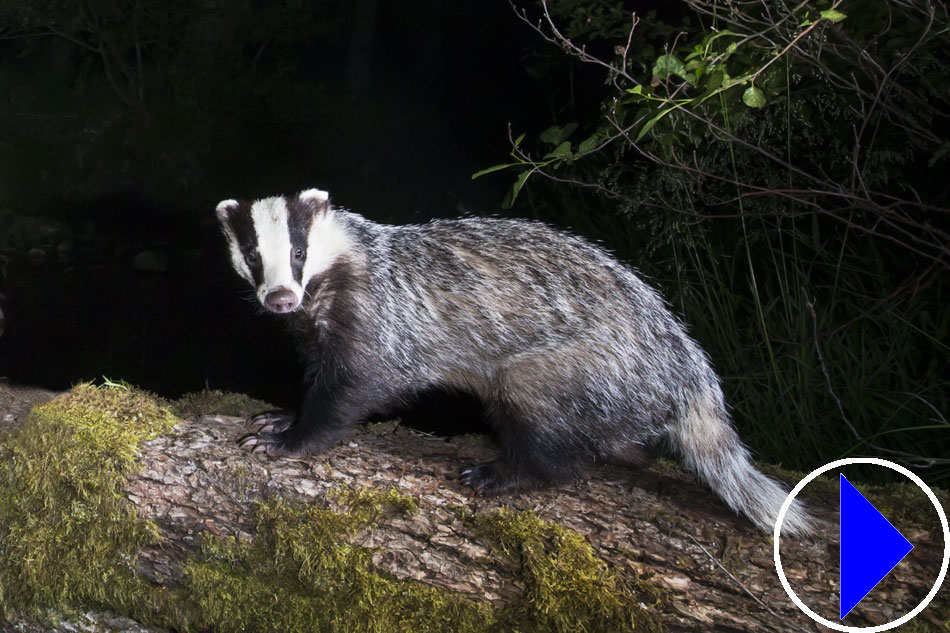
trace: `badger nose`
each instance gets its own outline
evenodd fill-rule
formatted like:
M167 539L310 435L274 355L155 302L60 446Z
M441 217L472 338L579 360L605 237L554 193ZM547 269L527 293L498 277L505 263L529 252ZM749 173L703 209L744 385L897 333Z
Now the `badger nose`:
M267 309L276 313L284 313L292 311L297 307L299 303L295 294L290 290L284 287L279 287L266 295L264 304Z

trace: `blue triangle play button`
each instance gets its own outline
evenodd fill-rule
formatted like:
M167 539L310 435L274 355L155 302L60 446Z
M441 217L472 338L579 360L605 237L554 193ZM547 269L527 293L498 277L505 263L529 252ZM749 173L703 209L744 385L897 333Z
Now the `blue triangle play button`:
M895 528L887 520L844 476L840 474L840 619L845 617L913 548L912 544Z

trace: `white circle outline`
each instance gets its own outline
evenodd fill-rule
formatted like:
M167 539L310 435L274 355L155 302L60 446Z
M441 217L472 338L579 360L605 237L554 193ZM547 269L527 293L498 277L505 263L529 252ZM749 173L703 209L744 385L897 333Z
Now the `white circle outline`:
M934 493L917 475L900 465L889 461L877 458L845 458L828 464L810 473L797 484L788 495L779 512L773 534L774 563L781 583L786 592L792 600L805 614L818 623L835 630L850 633L878 633L902 625L920 613L934 599L945 579L950 561L950 528L946 515ZM868 627L848 626L824 619L805 605L792 589L783 571L779 554L781 526L785 516L795 498L807 484L823 473L839 467L854 464L871 464L881 466L895 470L911 480L926 493L936 510L942 526L944 541L944 553L941 567L936 581L930 592L913 610L896 620L884 624Z

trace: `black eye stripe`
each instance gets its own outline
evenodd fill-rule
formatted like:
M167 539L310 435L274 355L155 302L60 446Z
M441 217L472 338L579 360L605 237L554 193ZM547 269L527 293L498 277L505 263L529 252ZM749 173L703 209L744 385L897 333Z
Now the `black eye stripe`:
M291 265L294 277L298 283L303 284L303 270L306 257L310 229L314 218L314 213L310 205L295 198L286 199L288 214L288 230L292 246L291 253Z

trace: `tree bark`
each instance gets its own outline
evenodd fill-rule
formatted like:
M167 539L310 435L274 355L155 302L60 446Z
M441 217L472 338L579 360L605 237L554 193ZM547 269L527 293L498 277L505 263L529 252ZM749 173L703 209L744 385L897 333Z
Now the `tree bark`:
M356 535L354 544L375 548L374 564L400 578L410 578L503 607L523 591L494 551L456 511L460 506L479 514L503 507L528 511L580 533L622 581L652 583L665 597L654 609L670 631L817 631L822 629L795 607L781 586L774 566L771 538L728 509L692 477L664 459L637 471L593 466L582 481L545 490L493 498L478 497L454 478L460 467L493 458L496 449L489 441L466 436L450 439L424 435L393 422L361 426L330 453L305 459L273 458L240 450L235 441L247 431L241 418L206 416L181 422L172 434L148 442L143 449L141 473L130 480L125 491L141 516L156 521L165 540L161 546L144 551L139 568L156 583L174 584L180 576L179 563L197 552L201 533L253 536L252 506L255 501L276 496L311 503L334 505L332 491L342 486L371 488L384 492L393 488L417 501L419 512L390 517ZM821 522L816 537L781 541L782 564L793 588L809 607L827 619L837 621L838 564L836 491L827 505L811 500L809 509ZM939 528L929 529L902 530L916 547L844 622L852 626L885 623L911 610L931 589L941 561L943 541ZM946 593L919 616L938 626L947 610Z
M198 551L202 533L254 536L253 506L256 501L276 497L334 507L334 492L344 487L398 491L414 499L420 509L416 513L387 515L354 537L353 544L373 548L375 565L399 578L409 578L502 607L521 597L523 589L511 566L469 522L459 518L459 507L477 515L503 508L529 511L581 534L623 584L656 587L662 600L647 606L670 631L824 631L798 610L781 587L774 565L771 539L731 512L714 495L669 461L661 460L638 470L593 466L583 480L546 490L493 498L478 497L454 478L461 467L494 457L496 449L487 438L465 436L449 439L422 434L393 422L358 427L339 446L324 455L303 459L273 458L241 450L235 441L246 432L244 419L224 416L200 416L181 420L172 432L143 445L140 472L129 480L124 490L140 517L153 520L161 531L162 544L143 550L138 568L156 584L174 586L181 580L181 563ZM939 525L901 515L900 502L912 494L901 487L889 498L871 500L892 506L886 514L899 517L895 524L916 547L843 622L854 627L886 623L912 610L930 590L938 573L944 544ZM837 485L809 486L808 506L821 524L814 538L781 541L781 562L792 587L805 604L826 619L838 621ZM110 613L88 612L60 624L38 623L21 614L18 620L0 623L0 628L23 632L90 631L162 632ZM23 423L29 406L48 400L54 393L0 384L0 430L9 431ZM945 584L933 603L918 616L930 630L945 626L950 607Z

